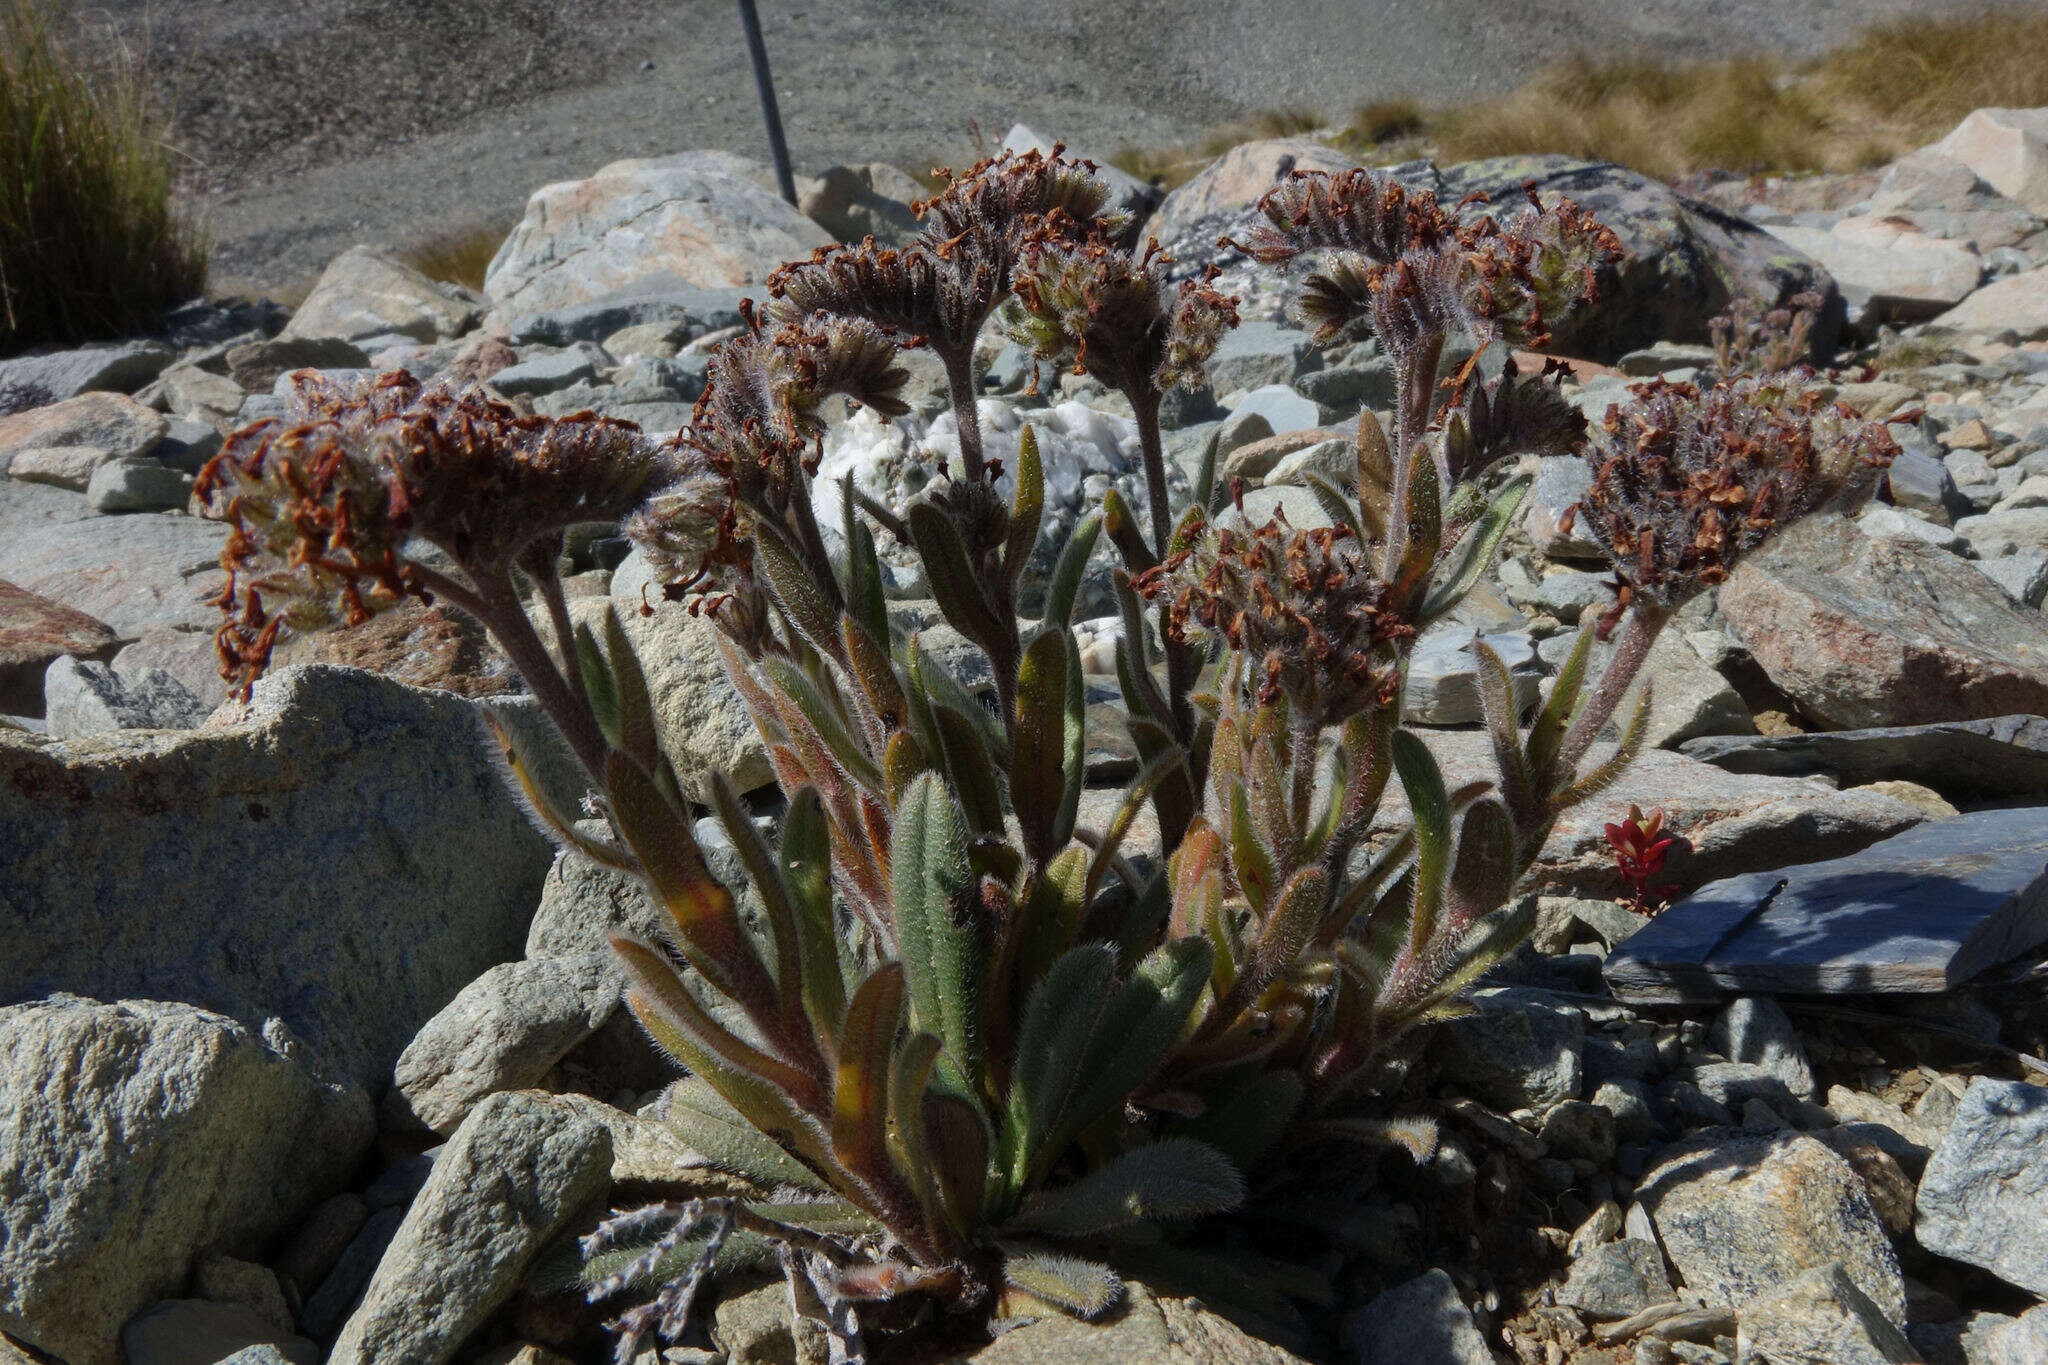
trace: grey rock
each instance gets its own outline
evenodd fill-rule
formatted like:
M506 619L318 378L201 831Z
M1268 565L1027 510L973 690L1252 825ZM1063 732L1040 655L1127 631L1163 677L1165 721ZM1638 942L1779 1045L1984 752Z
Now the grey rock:
M1843 312L1839 291L1823 267L1747 221L1618 166L1551 155L1501 157L1442 168L1440 180L1423 165L1401 175L1412 184L1437 190L1439 201L1451 205L1474 191L1488 194L1497 206L1518 203L1523 184L1532 180L1547 202L1554 196L1570 197L1620 237L1626 255L1600 272L1598 303L1578 310L1554 330L1556 352L1607 361L1661 340L1692 343L1709 341L1708 323L1736 297L1747 297L1767 307L1806 289L1821 293L1825 301L1812 339L1817 354L1831 349Z
M1440 1269L1433 1270L1383 1293L1345 1319L1342 1332L1352 1365L1412 1365L1426 1361L1434 1365L1493 1365L1494 1358L1448 1275Z
M1656 1120L1651 1091L1642 1080L1615 1078L1599 1082L1590 1102L1609 1111L1614 1116L1614 1136L1621 1142L1638 1143L1647 1141L1657 1136L1662 1129Z
M1785 225L1769 228L1773 235L1821 264L1836 279L1848 307L1848 321L1867 333L1883 323L1913 323L1939 315L1977 288L1984 263L1970 247L1902 228L1896 221L1853 215L1826 228Z
M1623 375L1640 378L1654 377L1685 369L1699 370L1714 367L1719 359L1711 346L1660 341L1649 346L1623 355L1613 363Z
M300 1314L300 1325L308 1334L323 1340L331 1337L352 1314L407 1213L404 1205L383 1208L371 1214L316 1289L305 1301Z
M16 413L66 400L87 392L133 393L151 382L175 357L175 352L159 341L138 340L98 345L0 361L0 414Z
M1615 1149L1615 1132L1612 1112L1586 1101L1566 1100L1552 1108L1545 1116L1539 1135L1552 1154L1569 1159L1582 1159L1604 1164L1612 1160Z
M1526 597L1530 603L1567 624L1577 624L1585 611L1603 609L1612 603L1614 597L1610 575L1591 572L1569 570L1544 576Z
M1791 1094L1806 1100L1815 1095L1815 1078L1796 1027L1775 1000L1767 996L1744 995L1733 1000L1714 1018L1709 1031L1710 1042L1725 1056L1736 1062L1752 1064L1780 1080Z
M102 659L118 648L118 638L104 623L0 580L0 714L40 716L45 710L45 680L49 666L67 656Z
M1946 466L1938 458L1916 451L1904 450L1893 461L1885 474L1894 505L1945 525L1968 510L1957 490L1955 482Z
M221 678L219 659L212 635L204 630L190 630L146 625L130 642L122 645L111 661L117 676L134 676L152 669L162 669L209 707L217 707L227 697L227 683Z
M299 1214L340 1185L374 1134L367 1094L355 1086L318 1076L301 1063L299 1042L274 1018L257 1028L187 1005L135 1000L114 1004L58 995L0 1010L0 1331L79 1365L115 1365L120 1325L145 1304L182 1289L193 1258L210 1247L253 1258Z
M370 365L366 353L353 343L339 338L281 337L237 346L226 352L225 361L231 378L249 395L258 396L270 393L279 378L303 368L326 371L367 369Z
M1619 1320L1675 1298L1660 1248L1653 1243L1629 1237L1597 1246L1573 1263L1565 1284L1558 1290L1558 1302L1580 1310L1587 1317L1601 1321Z
M624 328L658 324L678 324L689 337L739 325L741 301L764 296L759 288L690 285L675 277L650 279L570 306L516 315L507 325L507 339L514 345L540 344L566 346L579 341L601 342Z
M1226 462L1232 453L1276 435L1271 423L1262 412L1248 410L1231 413L1222 420L1217 437L1217 457L1219 477L1235 468Z
M1718 881L1679 901L1610 955L1603 970L1610 988L1623 1000L1638 1002L1710 999L1727 990L1779 993L1883 993L1935 996L2048 939L2048 839L2035 810L1988 809L1920 825L1847 856Z
M1816 516L1791 528L1775 544L1741 563L1719 591L1719 608L1770 679L1816 717L1842 728L1963 720L2016 713L2048 714L2048 617L2022 609L1978 571L1928 547L1903 539L1872 540L1844 518Z
M218 428L206 422L175 418L170 421L164 438L150 450L150 456L168 466L188 474L197 474L219 450L224 440Z
M336 337L354 341L395 334L425 343L462 335L484 311L457 287L439 283L384 251L368 246L355 246L333 259L281 335L286 339Z
M559 851L547 875L524 947L527 959L581 959L603 950L607 936L620 932L651 938L661 934L667 915L636 876L599 865L573 849ZM583 821L578 828L594 837L612 838L608 822Z
M89 393L10 416L0 416L0 473L11 472L11 462L20 452L57 447L93 447L107 452L108 458L147 455L165 435L169 424L164 416L120 394Z
M1291 526L1301 530L1322 529L1332 524L1328 513L1314 494L1304 487L1277 485L1250 490L1244 496L1240 505L1228 505L1216 519L1216 525L1241 530L1262 525L1278 514L1284 515Z
M1998 557L1976 561L1977 568L1995 582L2023 607L2042 608L2048 601L2048 551L2034 549Z
M1470 997L1478 1012L1449 1022L1438 1035L1445 1082L1498 1109L1539 1108L1579 1097L1583 1074L1581 1050L1585 1039L1584 1013L1536 992L1515 988L1480 990Z
M1472 636L1446 631L1421 641L1411 655L1407 684L1403 697L1404 715L1410 722L1429 725L1462 725L1482 720ZM1537 701L1541 674L1534 641L1526 634L1492 634L1481 637L1508 668L1518 716L1526 713Z
M1940 1323L1918 1322L1908 1324L1908 1339L1929 1365L2025 1365L2029 1358L1998 1360L1992 1356L1992 1345L2015 1320L2002 1314L1977 1311L1965 1313L1960 1319Z
M2048 550L2048 508L2025 508L2016 510L1992 512L1958 519L1956 531L1965 538L1979 559L1990 559L2027 550Z
M1681 752L1733 772L1793 776L1821 773L1833 775L1845 789L1888 780L1912 780L1957 801L2048 795L2048 719L2030 715L2011 715L1982 720L1778 736L1701 737L1683 743Z
M1874 537L1904 537L1917 540L1949 553L1967 557L1971 550L1969 541L1951 529L1945 520L1939 524L1887 504L1873 503L1858 517L1858 525L1865 534Z
M1998 1326L1989 1333L1986 1343L1986 1365L2032 1365L2048 1359L2048 1305L2037 1305L2019 1316L2016 1320Z
M1304 367L1304 361L1315 355L1309 332L1269 322L1248 321L1225 335L1207 365L1209 385L1217 395L1291 384Z
M363 1189L361 1197L364 1204L372 1213L391 1207L404 1208L410 1203L427 1181L445 1144L397 1161L385 1169Z
M1146 233L1173 252L1177 259L1194 261L1203 257L1181 249L1184 243L1213 251L1215 239L1249 216L1254 203L1292 170L1340 172L1357 164L1353 158L1311 138L1283 137L1240 144L1226 152L1164 198L1155 217L1146 226Z
M831 242L830 234L749 177L759 166L724 152L688 152L673 156L612 163L590 179L545 186L530 196L525 216L501 247L486 277L486 292L501 311L512 315L567 308L608 296L652 278L674 277L699 287L758 284L776 267Z
M1693 1066L1691 1080L1703 1095L1731 1111L1740 1112L1752 1101L1761 1100L1772 1106L1774 1112L1784 1114L1792 1108L1796 1097L1789 1084L1774 1070L1741 1062L1709 1062Z
M1725 1130L1700 1134L1667 1148L1638 1185L1637 1198L1653 1220L1660 1244L1689 1289L1704 1296L1710 1305L1739 1306L1811 1269L1839 1262L1856 1284L1894 1324L1905 1321L1905 1288L1897 1258L1864 1185L1849 1164L1819 1141L1796 1133L1761 1134Z
M289 1282L301 1301L310 1296L340 1259L371 1214L359 1195L343 1192L321 1202L306 1216L271 1263L279 1279Z
M900 247L914 238L920 227L910 204L928 196L924 187L900 169L886 163L869 163L858 166L832 166L799 190L798 209L841 241L857 243L871 236L885 247Z
M490 1096L465 1119L405 1217L329 1356L330 1365L368 1365L400 1359L431 1365L445 1363L512 1293L533 1257L610 1184L611 1141L604 1127L540 1096L516 1092Z
M78 445L22 449L15 452L9 461L7 471L15 480L83 493L90 487L93 477L101 467L116 458L103 447Z
M595 378L596 367L589 355L573 349L546 356L539 356L501 370L492 376L491 385L508 396L549 394Z
M287 669L258 683L252 702L196 732L129 732L42 746L0 732L0 845L12 851L0 867L0 923L10 950L0 957L0 999L71 990L103 997L189 998L237 1014L281 1014L315 1053L364 1086L379 1085L420 1026L484 968L516 955L551 854L502 783L470 702L342 668L311 666ZM527 702L496 703L531 738L546 761L561 764ZM93 915L76 914L81 884L92 886ZM253 866L263 867L260 895L248 880Z
M1763 1365L1809 1365L1812 1361L1833 1365L1919 1365L1920 1356L1906 1336L1838 1262L1806 1271L1781 1288L1740 1307L1737 1341L1737 1358Z
M1277 460L1264 478L1267 484L1288 484L1308 486L1312 475L1331 480L1340 488L1350 487L1356 477L1355 444L1350 438L1336 438L1311 444Z
M1270 384L1251 390L1232 409L1233 418L1252 413L1264 418L1272 432L1282 433L1316 427L1322 422L1317 404L1285 384Z
M1918 1185L1916 1235L1921 1245L1936 1254L1978 1266L2037 1295L2048 1295L2048 1166L2039 1159L2048 1146L2048 1088L1986 1077L1973 1079Z
M44 676L46 734L59 741L124 729L190 729L200 724L211 710L166 672L152 668L130 678L122 678L104 663L79 660L67 655L53 662Z
M620 1004L619 974L608 953L576 959L541 959L499 964L470 984L415 1037L398 1059L386 1113L443 1133L448 1134L489 1094L531 1087L541 1080L560 1058L599 1029Z
M247 396L242 387L224 373L217 373L189 362L169 367L156 384L167 411L183 419L207 423L222 422L232 418L240 409Z
M1326 409L1346 413L1362 408L1378 410L1391 408L1399 392L1396 366L1390 356L1376 355L1364 360L1338 365L1332 365L1295 376L1293 383L1297 390Z
M1539 552L1556 559L1605 559L1601 545L1586 535L1583 524L1575 515L1570 529L1563 529L1563 515L1577 504L1591 486L1592 471L1585 460L1577 455L1541 457L1537 474L1530 490L1523 523Z
M315 1343L280 1329L245 1307L192 1299L157 1302L128 1321L120 1332L127 1365L223 1365L258 1350L293 1365L318 1365L319 1351Z
M1686 890L1743 871L1758 871L1852 852L1926 819L1924 812L1906 802L1876 793L1828 791L1808 782L1728 773L1671 751L1646 751L1596 800L1565 811L1530 870L1525 889L1534 893L1613 897L1624 892L1603 827L1631 804L1665 809L1667 829L1686 840L1687 848L1672 848L1666 864L1666 877ZM1473 731L1433 729L1419 732L1452 784L1497 778L1487 736ZM1405 795L1392 783L1373 822L1375 837L1408 827Z
M192 475L152 459L114 459L95 467L85 490L88 505L95 513L110 514L171 511L185 508L191 499L194 482Z

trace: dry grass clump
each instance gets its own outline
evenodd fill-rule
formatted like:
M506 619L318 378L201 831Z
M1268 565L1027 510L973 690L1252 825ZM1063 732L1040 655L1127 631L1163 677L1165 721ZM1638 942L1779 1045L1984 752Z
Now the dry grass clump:
M1996 7L1968 17L1942 21L1907 20L1872 28L1845 47L1800 65L1770 55L1680 64L1632 56L1578 56L1553 65L1502 97L1431 111L1414 99L1380 99L1359 106L1334 134L1318 131L1326 121L1312 111L1273 111L1210 133L1198 142L1178 147L1126 148L1111 160L1117 166L1167 189L1184 182L1228 148L1249 139L1315 133L1362 161L1384 163L1424 154L1451 162L1492 156L1553 153L1611 161L1666 180L1705 169L1747 173L1859 169L1884 162L1942 135L1971 110L1984 106L2031 107L2048 104L2048 7Z
M416 238L401 250L400 259L433 280L481 290L490 264L510 231L511 225L501 221L491 222L476 221L456 224Z
M163 125L133 55L110 42L89 53L84 33L58 26L59 7L42 0L0 0L0 355L46 343L75 342L142 331L167 308L192 298L205 288L208 251L205 233L176 215L171 205L172 155L162 140Z
M1632 58L1576 58L1552 67L1509 95L1446 112L1430 128L1445 159L1554 151L1616 162L1664 179L1706 169L1746 172L1854 169L1880 163L1940 136L1973 109L1986 106L2030 107L2048 103L2048 8L1997 8L1966 18L1937 22L1910 20L1872 28L1843 48L1798 67L1769 56L1677 65Z

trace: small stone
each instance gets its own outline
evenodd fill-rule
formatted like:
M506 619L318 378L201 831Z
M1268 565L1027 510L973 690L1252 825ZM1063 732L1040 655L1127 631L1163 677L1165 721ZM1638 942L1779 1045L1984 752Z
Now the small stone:
M415 1200L330 1354L330 1365L365 1365L400 1359L443 1365L514 1291L532 1258L609 1185L610 1139L601 1126L528 1094L491 1095L468 1116L438 1161L426 1186Z
M7 472L20 482L41 484L76 492L86 492L99 468L118 457L104 447L78 445L30 448L17 450L7 468Z
M293 1319L275 1272L266 1267L215 1252L204 1256L194 1271L193 1289L202 1298L212 1302L243 1307L281 1333L289 1334L293 1327Z
M1718 1050L1731 1060L1757 1066L1780 1080L1793 1095L1810 1100L1816 1093L1814 1076L1798 1032L1781 1007L1769 996L1741 996L1732 1001L1714 1020L1708 1036Z
M1615 1149L1615 1127L1612 1112L1595 1104L1577 1100L1567 1100L1551 1109L1546 1116L1539 1135L1552 1152L1561 1157L1589 1160L1601 1165L1611 1160Z
M1986 425L1981 419L1973 418L1944 433L1939 439L1942 445L1951 450L1983 451L1991 448L1997 443Z
M281 335L285 339L338 337L353 341L394 333L428 343L460 335L483 313L481 307L384 251L368 246L355 246L333 259Z
M1641 1080L1611 1079L1601 1083L1595 1091L1591 1102L1610 1112L1614 1117L1614 1134L1621 1141L1635 1143L1645 1142L1657 1136L1660 1130L1652 1103L1652 1091Z
M1345 1318L1341 1332L1353 1365L1416 1365L1427 1360L1432 1365L1493 1365L1494 1358L1447 1273L1436 1268L1383 1293Z
M333 370L366 369L369 364L367 355L353 343L339 338L280 338L245 344L228 351L225 358L230 377L247 393L253 395L269 394L280 376L302 369Z
M156 1303L130 1320L120 1332L127 1365L216 1365L252 1347L272 1349L291 1365L317 1365L320 1353L313 1342L294 1336L288 1326L280 1330L246 1307L198 1300L173 1300Z
M1612 1198L1602 1202L1573 1233L1567 1245L1567 1255L1576 1261L1599 1247L1623 1237L1625 1221L1619 1205Z
M1932 789L1915 782L1892 779L1843 789L1850 791L1865 791L1903 801L1924 812L1930 820L1947 820L1960 814L1957 807Z
M1263 417L1273 432L1290 432L1320 426L1321 415L1317 404L1285 384L1270 384L1252 390L1241 398L1232 409L1232 415L1253 414Z
M536 357L497 371L491 378L490 385L506 396L549 394L596 378L596 365L590 356L576 350L566 350L553 355Z
M1269 322L1247 321L1225 335L1206 366L1210 388L1219 395L1290 384L1303 367L1303 362L1315 354L1309 332Z
M1630 1317L1657 1304L1675 1300L1662 1253L1655 1244L1633 1238L1624 1238L1596 1247L1573 1264L1566 1282L1557 1294L1558 1301L1602 1322Z
M1690 1138L1667 1150L1638 1186L1637 1197L1653 1218L1659 1241L1689 1289L1722 1306L1738 1306L1808 1270L1839 1261L1892 1322L1904 1321L1905 1293L1897 1257L1865 1187L1848 1163L1816 1139L1800 1134L1707 1133Z
M2048 1165L2040 1157L2048 1148L2048 1088L1986 1077L1974 1078L1919 1182L1915 1236L1927 1250L1986 1270L2037 1295L2048 1295Z
M1450 1021L1438 1034L1446 1081L1479 1100L1502 1110L1541 1107L1578 1097L1583 1077L1582 1054L1586 1020L1580 1010L1552 1003L1536 992L1512 988L1478 991L1471 997L1477 1013Z
M1837 1262L1804 1272L1778 1291L1744 1305L1739 1312L1738 1358L1780 1365L1917 1365L1920 1357L1902 1331Z
M64 606L0 580L0 714L39 715L45 710L44 681L49 667L61 657L102 658L117 649L120 638L104 624L83 613Z
M23 475L9 464L23 451L56 447L90 447L107 451L108 458L148 455L166 433L169 424L163 415L120 394L93 392L10 416L0 416L0 471Z
M116 514L181 510L190 502L195 481L191 474L152 459L114 459L98 465L92 472L85 491L89 508L101 514Z

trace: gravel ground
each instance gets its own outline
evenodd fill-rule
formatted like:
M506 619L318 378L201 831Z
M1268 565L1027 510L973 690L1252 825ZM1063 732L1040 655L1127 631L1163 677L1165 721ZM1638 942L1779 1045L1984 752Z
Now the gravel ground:
M225 290L291 289L352 241L404 242L436 227L511 222L531 189L621 159L712 145L766 157L732 0L113 0L104 6L132 34L146 32L154 66L179 107L178 145L188 155L187 198L211 220L217 239L216 284ZM976 129L992 144L1018 118L1099 155L1126 143L1171 143L1259 108L1306 106L1338 111L1364 100L1408 93L1438 101L1483 95L1572 50L1636 50L1695 57L1751 48L1811 52L1896 13L1964 8L1962 0L1467 0L759 0L786 125L800 171L860 160L958 164L974 157Z

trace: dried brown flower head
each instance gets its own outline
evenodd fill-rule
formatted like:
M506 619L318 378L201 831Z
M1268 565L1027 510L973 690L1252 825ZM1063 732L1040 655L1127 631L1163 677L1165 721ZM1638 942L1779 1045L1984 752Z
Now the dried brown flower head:
M1862 492L1899 451L1885 428L1784 380L1747 378L1702 392L1693 385L1656 381L1636 387L1634 401L1614 407L1594 428L1590 460L1595 470L1592 484L1576 509L1614 562L1625 598L1638 594L1664 609L1674 609L1703 589L1724 582L1736 562L1785 526L1832 501Z
M1186 644L1211 631L1247 660L1246 683L1262 702L1285 696L1299 717L1332 726L1364 710L1391 705L1400 688L1396 642L1412 637L1416 630L1394 606L1392 590L1374 573L1367 550L1347 529L1294 529L1278 511L1272 519L1248 531L1222 527L1192 527L1192 545L1133 581L1147 599L1165 598L1164 630L1173 643Z
M219 602L228 618L217 637L225 675L244 687L262 672L281 627L302 631L359 622L411 595L427 595L428 573L406 556L405 543L415 536L445 551L474 582L504 577L529 547L579 522L617 520L674 471L674 452L643 437L634 425L584 414L555 420L526 416L478 391L424 385L403 370L368 381L333 381L308 370L294 376L287 417L257 423L235 433L201 475L196 490L213 515L233 528L221 557L230 579Z

